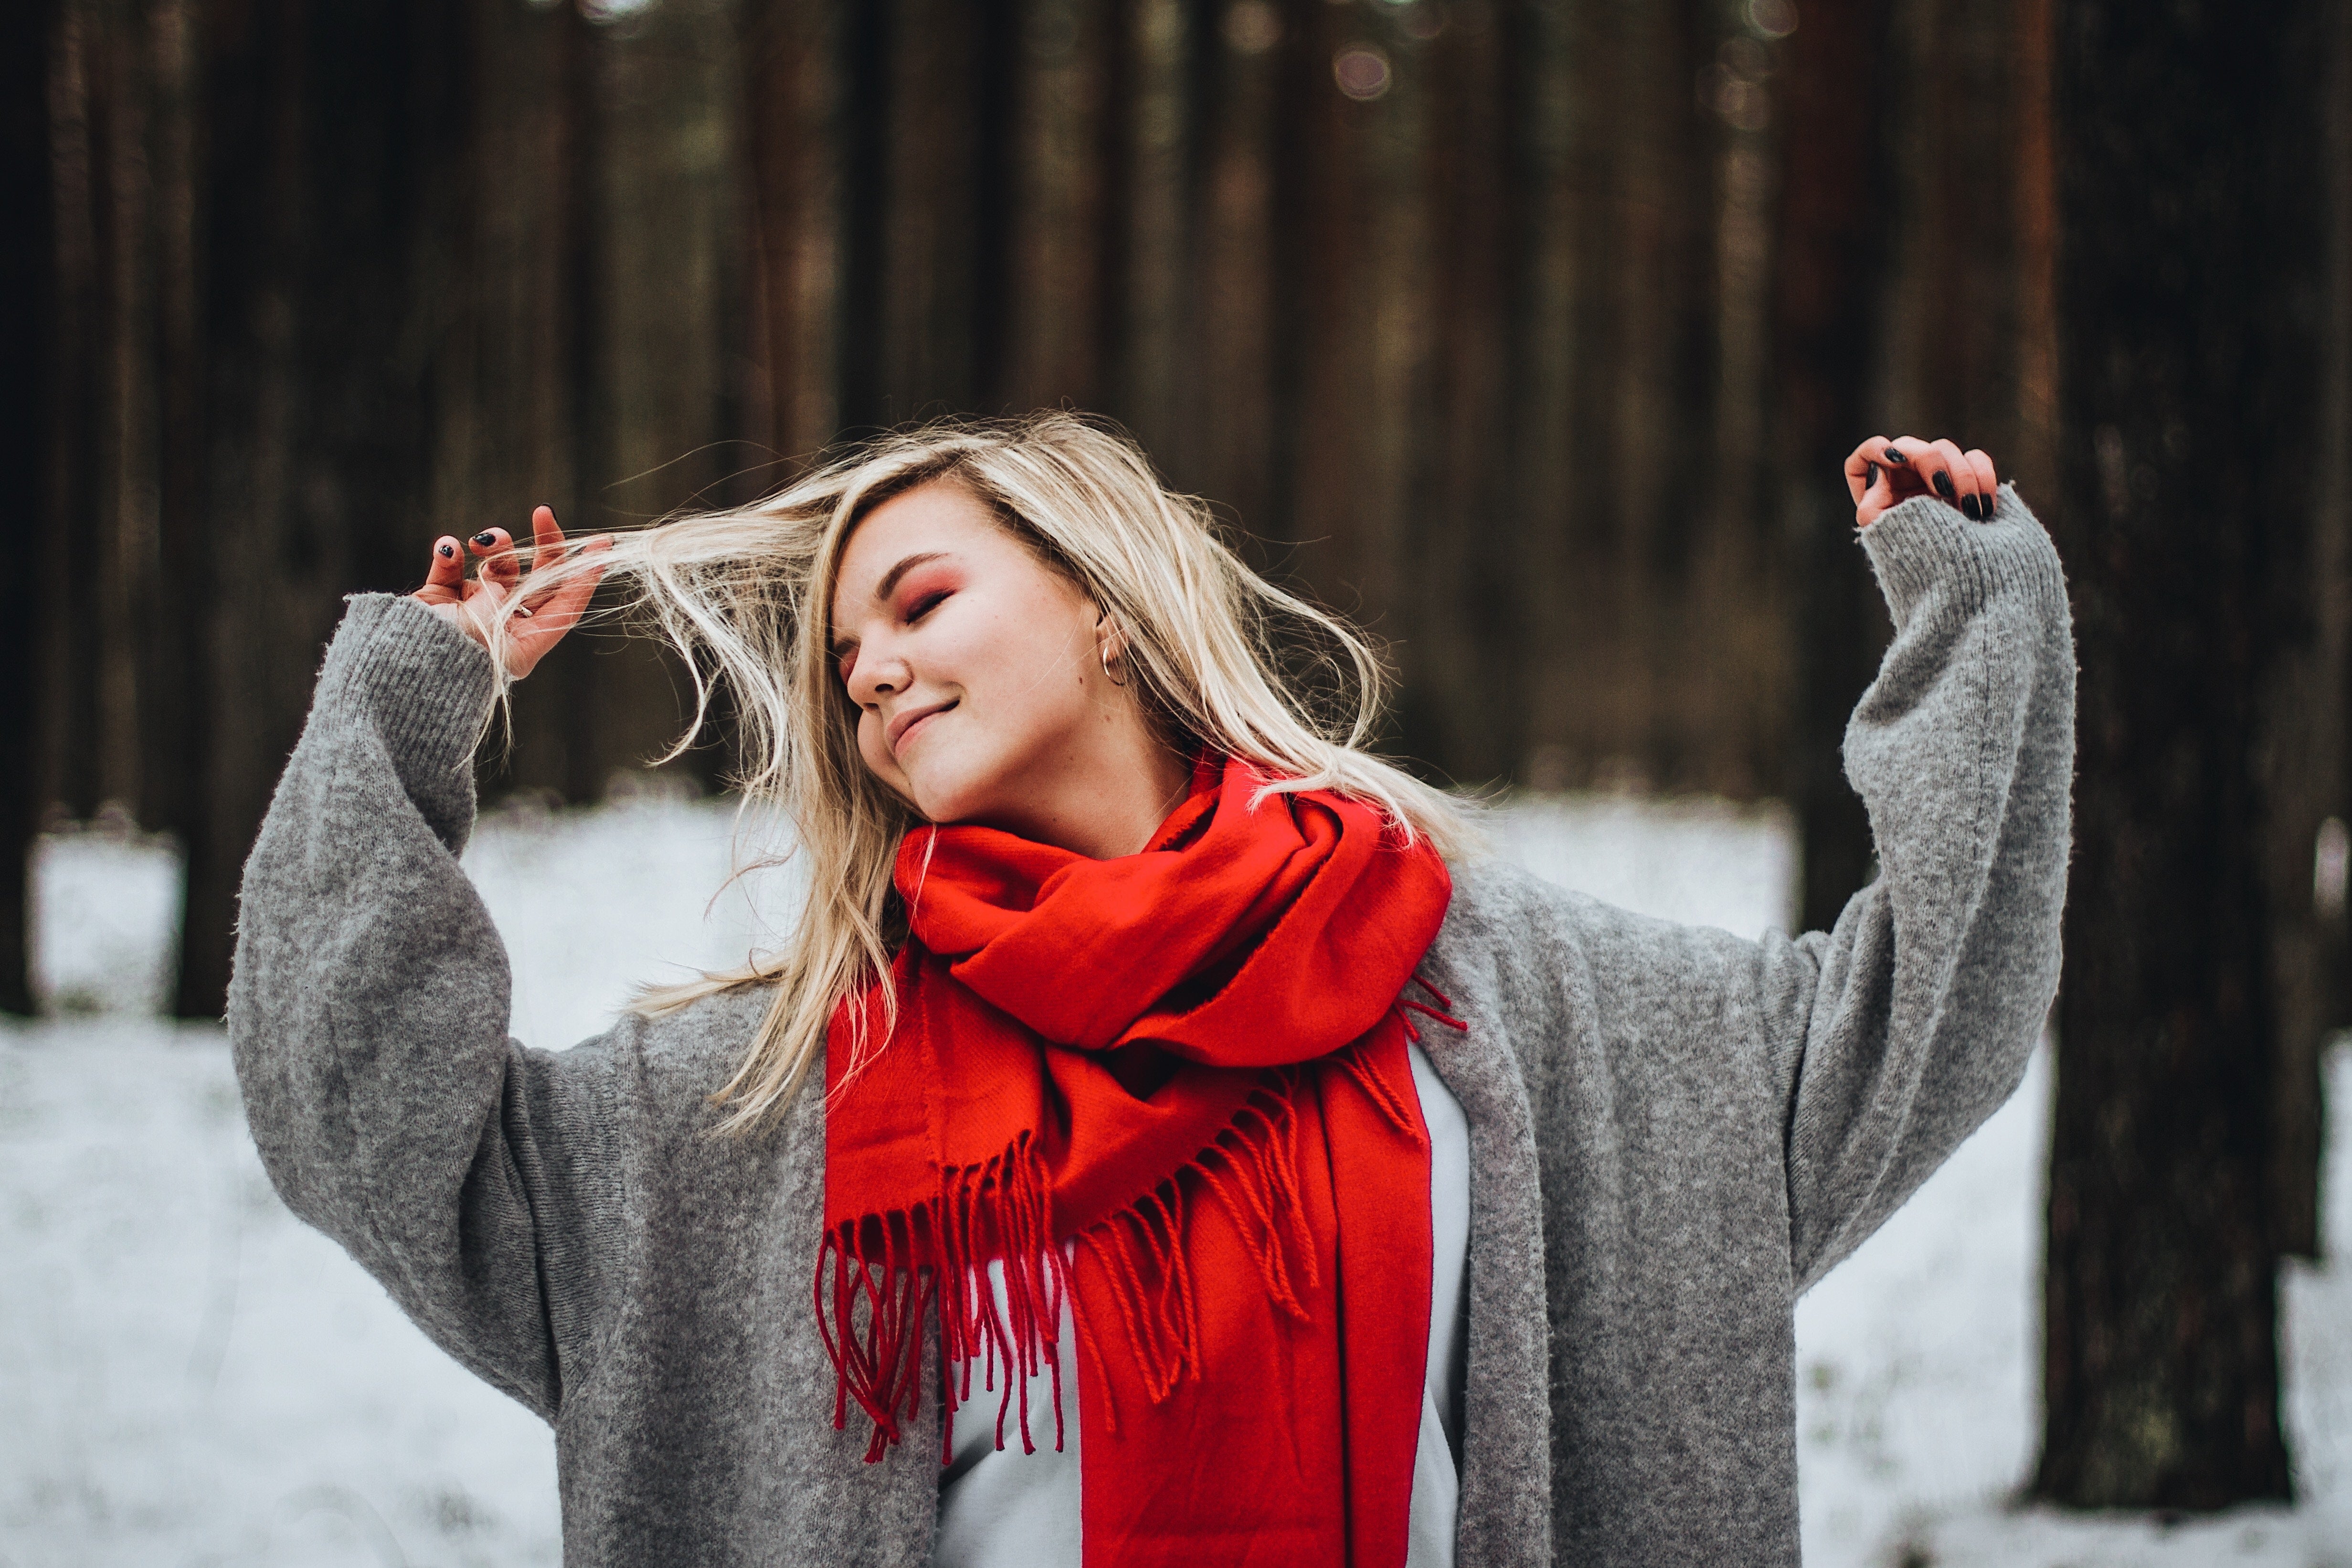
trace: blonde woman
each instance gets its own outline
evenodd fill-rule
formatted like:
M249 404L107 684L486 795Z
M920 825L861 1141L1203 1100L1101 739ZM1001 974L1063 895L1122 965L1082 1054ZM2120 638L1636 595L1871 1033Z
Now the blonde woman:
M1898 631L1845 742L1885 868L1827 933L1752 940L1630 916L1484 860L1460 805L1366 752L1381 674L1352 631L1253 575L1125 439L1057 415L890 437L757 505L569 549L542 509L529 576L503 533L441 542L419 595L355 596L247 873L230 1022L254 1132L285 1200L350 1248L440 1344L555 1426L568 1561L584 1563L1302 1564L1794 1563L1798 1554L1790 1315L1794 1299L1880 1223L2015 1085L2056 984L2072 744L2073 655L2058 560L1983 453L1874 437L1848 465L1860 522ZM556 1053L508 1039L509 972L499 937L457 862L474 815L469 759L497 699L575 622L598 575L623 576L740 718L744 791L787 812L806 867L806 907L783 950L643 1002L604 1036ZM1302 649L1324 659L1320 700L1286 679Z

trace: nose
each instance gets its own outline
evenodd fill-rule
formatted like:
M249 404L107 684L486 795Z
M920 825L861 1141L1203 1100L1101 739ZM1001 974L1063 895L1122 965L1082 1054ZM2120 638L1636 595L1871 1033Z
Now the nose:
M845 686L853 701L861 707L869 707L887 696L904 693L911 683L911 673L903 658L892 650L869 644L859 647Z

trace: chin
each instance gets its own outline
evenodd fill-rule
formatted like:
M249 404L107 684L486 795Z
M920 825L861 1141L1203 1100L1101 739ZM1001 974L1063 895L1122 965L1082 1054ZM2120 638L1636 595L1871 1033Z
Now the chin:
M991 816L991 806L1000 799L1002 792L994 787L1001 776L999 769L960 765L950 759L924 759L907 773L907 795L919 812L929 822L944 825L964 822Z

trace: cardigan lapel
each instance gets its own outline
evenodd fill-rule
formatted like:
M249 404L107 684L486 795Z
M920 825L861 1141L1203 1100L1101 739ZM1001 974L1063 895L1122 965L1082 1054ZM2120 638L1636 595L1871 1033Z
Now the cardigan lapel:
M1450 913L1420 971L1455 1004L1454 1014L1468 1028L1424 1031L1423 1044L1434 1069L1463 1106L1469 1131L1471 1206L1467 1294L1467 1346L1457 1561L1487 1568L1538 1568L1552 1562L1549 1319L1544 1251L1543 1198L1531 1110L1517 1056L1502 1023L1475 999L1499 994L1492 971L1507 947L1473 918Z

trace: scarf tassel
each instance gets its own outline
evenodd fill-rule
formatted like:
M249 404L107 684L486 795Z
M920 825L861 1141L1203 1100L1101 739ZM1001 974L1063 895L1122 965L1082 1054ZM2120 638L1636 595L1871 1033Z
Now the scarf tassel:
M1001 1387L996 1447L1005 1447L1007 1421L1014 1418L1024 1452L1035 1452L1026 1384L1044 1365L1053 1367L1056 1449L1062 1447L1060 1363L1056 1351L1062 1306L1068 1290L1067 1265L1050 1237L1050 1184L1043 1161L1024 1130L1003 1153L980 1165L945 1172L939 1193L918 1210L844 1222L828 1229L818 1249L814 1291L820 1333L837 1374L835 1429L845 1429L852 1400L875 1423L865 1460L877 1463L920 1410L920 1334L926 1308L937 1308L941 1337L941 1399L950 1415L943 1461L951 1454L953 1410L970 1401L975 1363L985 1392ZM1002 1309L987 1277L987 1262L1003 1263L1006 1289ZM916 1265L919 1250L934 1261Z
M1056 1451L1066 1443L1059 1341L1073 1261L1051 1242L1049 1173L1025 1129L1000 1156L945 1174L940 1193L917 1211L843 1222L825 1232L816 1262L814 1293L820 1332L837 1375L834 1426L845 1430L852 1401L875 1424L865 1460L878 1462L919 1413L921 1329L926 1307L936 1307L941 1327L942 1463L952 1458L954 1412L971 1401L975 1366L984 1392L998 1393L996 1447L1004 1448L1012 1424L1025 1452L1034 1452L1028 1380L1050 1366ZM1295 1070L1274 1070L1208 1148L1129 1204L1072 1239L1101 1266L1109 1307L1123 1327L1150 1399L1162 1401L1187 1375L1199 1376L1197 1306L1183 1240L1188 1207L1205 1194L1221 1205L1249 1248L1272 1301L1301 1321L1318 1273L1292 1173L1296 1163ZM1003 1310L987 1279L987 1263L1001 1260L1006 1272ZM1100 1361L1095 1333L1081 1332L1081 1349ZM916 1265L919 1234L935 1264Z

